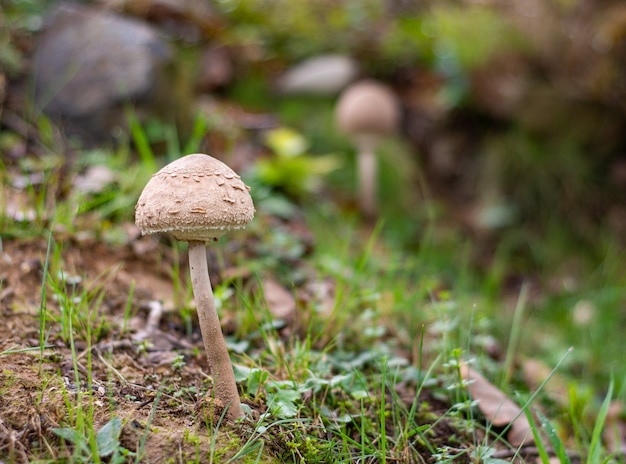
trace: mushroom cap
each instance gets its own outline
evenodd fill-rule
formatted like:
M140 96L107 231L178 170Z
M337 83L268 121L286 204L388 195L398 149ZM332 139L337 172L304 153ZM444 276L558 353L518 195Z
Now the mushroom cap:
M354 136L369 135L380 136L389 135L396 131L399 124L400 114L397 98L390 88L379 82L370 79L357 82L346 88L339 98L336 108L336 118L339 128L348 135Z
M154 174L139 197L135 210L135 223L143 234L170 232L180 241L215 241L229 230L242 228L253 219L255 211L248 187L235 172L222 162L208 155L202 154L191 154L175 160Z

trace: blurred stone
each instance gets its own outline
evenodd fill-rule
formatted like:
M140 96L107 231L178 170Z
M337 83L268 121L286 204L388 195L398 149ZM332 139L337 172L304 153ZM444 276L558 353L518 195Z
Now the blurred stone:
M284 94L308 94L334 96L358 76L358 64L352 58L342 55L330 54L317 56L304 61L287 70L277 81L277 90Z
M33 58L33 67L35 76L36 103L47 114L78 126L91 135L101 135L123 119L120 107L127 102L139 103L153 98L160 72L172 54L168 44L161 40L155 31L142 22L86 6L63 3L54 10L47 19L45 30L39 38Z

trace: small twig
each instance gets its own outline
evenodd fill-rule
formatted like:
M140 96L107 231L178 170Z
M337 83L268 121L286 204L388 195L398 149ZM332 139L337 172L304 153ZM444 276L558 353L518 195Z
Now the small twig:
M90 351L99 353L103 351L110 351L114 349L121 348L133 348L134 346L133 342L129 340L117 340L102 342L92 345L78 354L77 359L81 359Z
M101 362L109 369L121 380L124 385L128 385L127 381L119 371L115 368L102 356L100 352L98 352L97 355Z
M138 405L137 405L135 409L140 409L153 402L154 402L155 398L156 397L149 397L149 398L145 400Z

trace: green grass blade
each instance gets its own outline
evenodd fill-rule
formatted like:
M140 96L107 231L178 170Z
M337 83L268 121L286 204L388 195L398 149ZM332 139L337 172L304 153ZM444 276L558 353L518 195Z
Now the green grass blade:
M139 156L146 169L150 172L157 172L157 165L153 151L146 133L140 122L131 108L127 112L127 117L129 121L132 139Z
M565 451L565 448L556 430L548 418L539 411L537 411L537 414L541 423L542 427L546 433L551 444L553 448L555 454L561 464L571 464L570 460L568 456Z
M380 462L385 463L387 454L387 441L386 418L386 395L387 373L387 362L385 359L382 364L381 375L381 400L379 414L379 423L380 431L379 429L380 443Z
M528 285L523 283L519 294L516 306L514 311L513 320L511 324L511 330L505 356L504 367L504 378L502 379L501 386L509 384L514 371L514 363L515 355L518 351L518 347L522 332L523 323L522 320L527 305L528 297Z
M535 420L529 408L526 408L523 410L530 425L534 441L539 457L541 460L542 464L550 464L550 458L544 445Z
M604 428L613 393L614 383L612 378L608 388L608 390L597 417L592 434L587 462L587 464L595 464L600 462L600 455L602 448L602 432Z
M46 254L43 271L43 276L41 290L39 312L39 346L41 359L43 357L43 353L46 343L46 337L45 333L46 327L46 283L48 279L48 274L50 258L50 252L52 245L52 232L50 229L48 236L48 240Z
M185 145L183 149L183 154L195 153L199 150L206 133L208 129L208 124L204 117L198 116L195 120L191 135Z

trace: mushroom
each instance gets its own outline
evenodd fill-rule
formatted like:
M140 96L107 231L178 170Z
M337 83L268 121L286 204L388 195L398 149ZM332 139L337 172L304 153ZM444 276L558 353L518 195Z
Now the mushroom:
M375 216L377 212L376 190L377 174L377 162L375 154L376 147L381 139L395 132L399 124L400 114L398 102L393 92L382 83L368 79L354 83L343 91L339 99L336 108L336 119L339 129L351 138L356 145L357 155L358 196L360 208L366 216L371 217Z
M217 314L208 271L205 243L217 240L229 230L242 228L253 219L255 209L248 188L237 174L219 160L204 154L191 154L174 161L153 175L141 194L136 205L135 222L143 234L169 232L178 240L189 242L189 263L194 297L196 301L199 322L210 371L214 378L214 397L227 409L227 417L234 419L243 416L232 366Z

